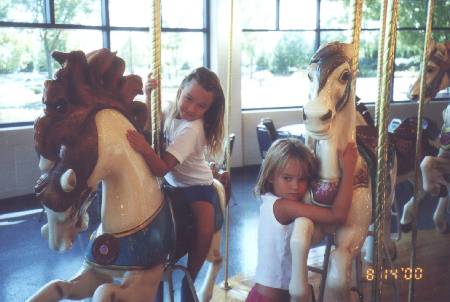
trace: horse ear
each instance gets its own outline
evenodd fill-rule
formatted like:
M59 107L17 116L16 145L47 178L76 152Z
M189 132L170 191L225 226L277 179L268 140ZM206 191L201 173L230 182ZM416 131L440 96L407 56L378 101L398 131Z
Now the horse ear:
M350 60L354 57L355 53L354 43L342 43L341 46L343 49L344 53Z
M51 55L60 65L62 65L66 62L67 58L67 53L62 52L58 51L53 51Z

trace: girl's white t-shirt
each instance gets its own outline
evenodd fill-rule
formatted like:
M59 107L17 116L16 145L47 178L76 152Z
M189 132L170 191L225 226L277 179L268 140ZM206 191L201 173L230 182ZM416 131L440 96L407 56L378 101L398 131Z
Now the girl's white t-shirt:
M291 263L290 239L292 234L293 224L285 225L280 224L276 219L273 210L274 202L280 198L271 193L267 193L261 196L262 203L260 207L260 215L258 227L258 258L256 272L254 279L255 282L265 286L288 290L291 276L291 271L292 267Z
M181 119L173 119L168 126L165 133L166 147L166 151L173 155L180 163L165 175L165 179L170 185L178 187L185 187L195 185L210 185L213 181L213 176L210 168L205 159L205 155L206 139L204 131L203 120L199 119L193 121L189 121Z

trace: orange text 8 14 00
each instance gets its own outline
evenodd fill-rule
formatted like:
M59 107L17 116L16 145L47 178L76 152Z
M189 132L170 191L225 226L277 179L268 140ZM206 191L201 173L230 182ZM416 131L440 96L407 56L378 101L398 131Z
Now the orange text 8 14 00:
M382 280L403 280L407 281L412 279L419 280L423 279L424 275L424 269L421 267L398 267L400 268L383 269L379 274L379 278ZM366 281L374 281L376 272L374 268L367 268L366 273Z

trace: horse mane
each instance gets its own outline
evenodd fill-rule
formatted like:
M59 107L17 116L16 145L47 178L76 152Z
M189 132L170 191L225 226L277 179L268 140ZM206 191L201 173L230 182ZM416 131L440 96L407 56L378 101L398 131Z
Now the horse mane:
M133 101L137 94L143 94L142 90L143 86L141 78L133 74L124 76L125 66L125 61L107 48L102 48L85 54L81 51L74 51L66 53L57 51L53 52L51 56L63 66L56 72L54 81L60 83L66 83L65 87L68 93L67 98L68 102L74 105L80 105L89 110L95 107L99 109L104 108L113 108L122 112L134 125L137 129L142 130L147 120L147 109L144 103ZM51 86L50 82L45 86Z
M325 44L320 47L313 56L310 61L310 64L317 63L318 67L320 76L319 83L319 90L323 88L330 74L340 65L345 62L349 62L351 59L346 53L350 44L347 44L335 41L330 43Z

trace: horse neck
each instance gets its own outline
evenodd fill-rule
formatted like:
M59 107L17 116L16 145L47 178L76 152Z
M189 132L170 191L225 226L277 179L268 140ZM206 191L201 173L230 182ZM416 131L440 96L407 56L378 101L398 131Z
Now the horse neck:
M96 120L98 135L98 160L93 173L88 181L96 183L102 179L102 227L104 232L111 233L117 233L133 229L143 223L159 209L163 199L157 180L151 173L143 158L131 148L126 137L126 131L134 128L124 116L116 111L108 109L97 113Z
M338 150L344 150L350 141L355 141L355 133L356 111L354 103L350 97L347 105L340 111L336 113L334 120L331 126L331 136L325 140L318 140L315 145L315 152L321 163L319 175L323 179L334 180L340 177L341 173L339 165Z

